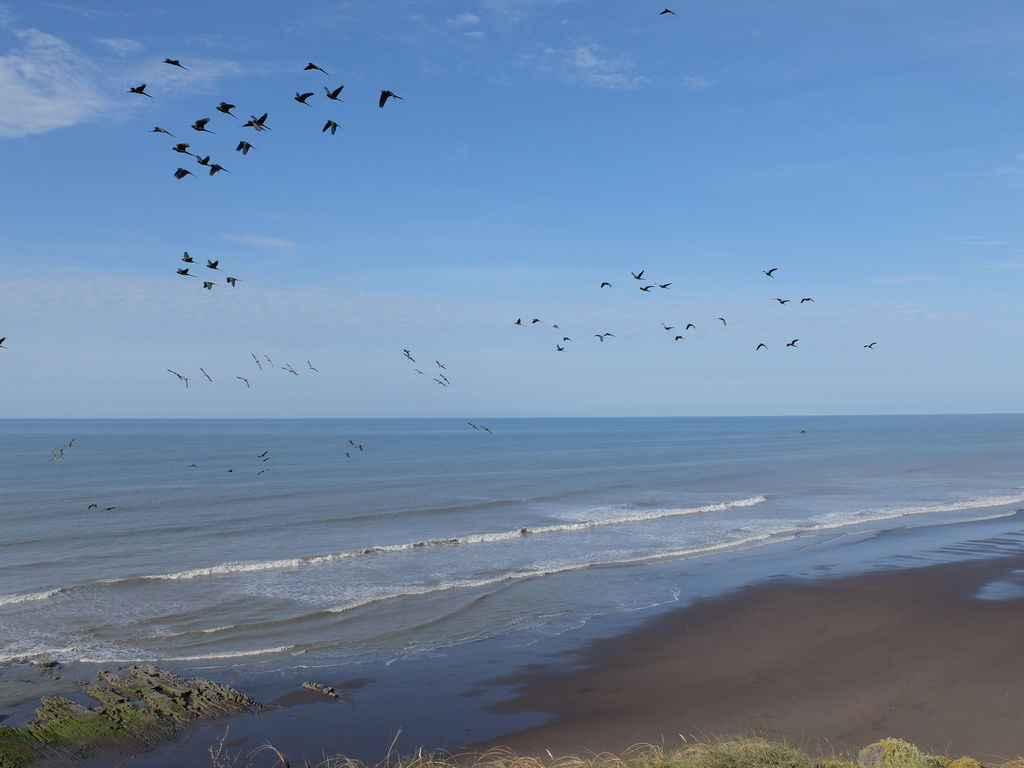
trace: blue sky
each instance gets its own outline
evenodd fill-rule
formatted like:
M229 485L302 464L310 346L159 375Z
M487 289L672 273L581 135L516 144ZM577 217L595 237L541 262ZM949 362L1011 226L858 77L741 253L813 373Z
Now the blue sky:
M1020 411L1024 161L1020 105L1024 11L1019 3L744 0L728 3L670 2L677 16L659 16L662 5L578 0L497 0L370 2L81 3L70 1L0 5L0 149L6 192L0 216L1 415L41 417L688 415ZM174 141L148 131L159 124L231 171L211 178L191 159L169 151ZM219 281L212 292L175 272L186 249ZM269 111L272 131L257 134L213 110L224 99L244 118ZM672 288L643 293L628 273L639 270ZM446 362L450 388L433 383L434 359ZM345 84L342 104L323 99L323 87ZM661 327L697 324L679 343ZM401 349L411 348L426 376L414 374ZM170 174L180 165L203 174L177 181ZM382 88L405 98L378 109ZM308 108L292 101L295 91L315 91ZM258 370L249 353L271 356L275 365ZM233 149L242 137L257 147L245 158ZM343 126L334 137L319 130L329 117ZM209 116L212 137L188 127ZM153 100L125 92L145 81ZM187 391L167 368L192 377ZM331 74L302 71L313 60ZM160 63L180 58L187 72ZM544 322L515 328L516 317Z

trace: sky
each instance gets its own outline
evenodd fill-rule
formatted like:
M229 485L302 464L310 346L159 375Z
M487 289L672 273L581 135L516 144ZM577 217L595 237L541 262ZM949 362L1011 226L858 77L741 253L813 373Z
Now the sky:
M1022 411L1024 308L1024 125L1022 109L1024 6L1009 0L972 3L943 0L667 0L669 7L631 0L416 0L177 3L64 1L0 4L0 338L0 417L382 417L659 416L982 412ZM177 140L227 168L216 176L171 148ZM258 133L240 123L266 112L271 130ZM198 278L176 275L186 249ZM237 105L238 121L213 109L221 100ZM326 100L322 89L341 85L343 103ZM663 288L640 291L639 271ZM403 98L377 107L384 88ZM244 157L234 149L242 138L256 147ZM335 136L320 130L328 118L341 125ZM189 126L209 116L210 136ZM127 92L143 82L152 99ZM308 107L291 97L311 90ZM178 166L197 174L177 181Z

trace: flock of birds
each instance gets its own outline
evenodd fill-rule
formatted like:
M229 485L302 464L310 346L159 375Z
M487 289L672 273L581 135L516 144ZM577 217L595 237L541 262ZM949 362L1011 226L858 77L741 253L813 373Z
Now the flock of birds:
M198 277L198 275L191 274L192 267L185 267L183 268L177 268L176 271L179 276L192 277ZM186 250L182 257L181 261L191 265L196 263L193 257ZM206 267L211 270L219 270L219 260L207 260ZM235 287L239 279L231 276L227 276L224 281L232 287ZM202 280L202 287L207 290L212 290L215 285L214 281L210 281Z
M260 370L264 369L264 362L273 366L273 361L268 355L264 355L262 360L253 353L250 353L253 359ZM191 378L177 371L168 368L166 370L174 376L188 388ZM279 367L283 370L296 376L300 375L291 364L286 364ZM209 382L213 383L213 379L209 373L203 368L199 367L200 374ZM235 378L242 381L246 385L247 389L251 389L251 384L248 377L236 375ZM311 372L319 373L319 369L314 366L308 359L307 362L307 367Z
M207 169L210 177L220 172L231 172L218 162L213 162L211 156L191 151L191 143L179 141L171 147L172 151L194 158L197 164ZM257 133L266 132L272 130L267 124L269 113L265 112L259 116L252 114L247 122L241 123L241 128L251 128ZM189 127L199 134L216 134L209 127L212 117L206 116L194 120ZM240 118L233 112L238 106L221 100L214 110L239 122ZM324 98L333 102L343 102L340 96L345 88L343 84L334 88L323 86ZM404 100L389 89L379 91L378 106L382 109L389 100ZM308 101L315 96L315 91L303 92L296 91L293 100L306 107L313 107ZM328 117L320 132L335 135L341 124ZM243 137L238 143L235 150L244 156L256 147ZM128 88L128 93L154 98L146 89L147 83ZM174 178L180 180L195 173L187 168L179 166L173 173ZM302 70L330 75L322 67L310 61ZM165 58L163 63L189 72L179 59ZM177 135L160 126L154 126L149 133L163 134L178 139Z

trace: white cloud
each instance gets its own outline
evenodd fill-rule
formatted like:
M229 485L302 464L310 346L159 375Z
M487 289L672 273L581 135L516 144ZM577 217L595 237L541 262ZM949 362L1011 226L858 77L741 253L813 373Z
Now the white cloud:
M480 17L472 13L461 13L448 19L446 23L452 26L464 27L479 24L481 20Z
M872 278L872 282L878 284L895 284L900 285L923 284L931 284L948 282L947 278L935 275L882 275Z
M221 236L226 241L258 248L264 248L276 250L289 250L296 247L297 243L286 239L268 236L252 234L226 234Z
M100 73L94 64L61 39L34 29L15 31L21 45L0 58L0 101L5 107L0 113L0 138L16 138L76 124L95 116L108 105L108 98L96 84Z
M126 38L98 38L96 42L109 48L117 54L121 56L125 56L132 53L137 53L144 50L144 46L137 41Z
M13 13L9 6L0 3L0 28L6 28L10 27L13 21Z
M570 79L589 86L618 89L626 89L639 88L648 82L646 77L628 74L633 67L633 63L627 55L622 53L613 56L603 57L600 53L602 47L595 43L577 44L572 48L562 53L562 59L567 68L565 72Z
M683 76L682 83L683 87L690 90L699 90L712 87L717 84L714 80L703 76L691 75Z

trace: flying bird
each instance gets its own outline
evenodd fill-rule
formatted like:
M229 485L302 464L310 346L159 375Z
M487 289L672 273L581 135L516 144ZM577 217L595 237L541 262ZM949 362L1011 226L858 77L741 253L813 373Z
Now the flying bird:
M195 263L194 260L187 251L185 251L181 260L184 262L189 263Z
M307 106L311 106L305 101L310 97L315 94L312 92L303 93L295 92L294 100L298 102Z
M328 120L322 128L322 132L330 131L332 135L335 135L336 131L340 126L336 122L332 120Z
M130 88L128 92L132 93L146 96L153 99L152 95L145 92L146 84L142 84L135 87Z
M262 369L262 365L260 360L254 353L250 353L260 369Z
M211 118L205 117L195 121L191 127L195 130L201 132L215 133L216 132L209 131L206 126Z
M175 135L164 129L156 125L150 132L159 133L165 134L173 137Z
M763 343L759 343L755 349L755 351L762 349L762 348L767 349L767 345Z
M650 285L640 286L640 290L645 292L649 292L654 286Z
M190 274L189 271L190 268L179 268L176 270L178 275L187 276L196 276Z
M212 176L221 171L231 173L227 169L216 163L212 163L210 167L209 175Z
M233 287L235 287L238 280L238 278L232 277L226 277L226 282L232 286Z
M791 347L796 348L797 344L797 343L799 339L794 339L792 340L786 344L787 347Z
M535 324L541 322L540 319L536 318L534 318L531 320L531 324Z
M243 140L239 142L238 146L236 147L236 151L240 151L244 155L246 155L250 149L254 147L248 142Z
M718 317L717 319L721 321L723 323L723 327L727 325L726 319L723 317Z
M208 260L206 266L210 269L218 269L219 260Z
M762 271L763 274L771 278L775 278L773 273L779 268L772 268L766 271Z
M345 86L342 85L332 91L325 86L324 88L326 97L331 100L342 101L339 96Z
M203 284L203 288L211 291L214 286L214 283L210 281L204 281Z
M871 342L870 344L866 344L865 343L864 348L870 349L874 349L874 348L877 343L878 342ZM2 345L2 339L0 339L0 345Z
M251 389L251 386L248 379L244 377L238 376L236 376L237 379L241 380L246 384L247 388Z
M672 283L668 283L664 284L659 284L658 287L664 289L668 289L669 287Z
M782 305L792 300L786 299L784 299L776 297L773 299L777 301Z
M313 366L312 366L311 362L307 360L307 365L309 369L315 372L319 372L318 369Z
M195 175L190 171L183 168L178 168L173 174L176 179L182 179L188 175Z
M523 324L520 317L514 323L514 325L522 326Z
M174 146L170 149L179 153L186 154L191 156L195 156L194 154L188 151L190 146L188 143L179 143Z
M286 364L286 365L281 367L282 369L295 375L298 376L298 374L290 364Z
M814 303L814 299L809 297L805 297L800 299L800 303L810 302Z
M666 8L660 12L659 15L667 15L665 14L678 15L673 11L667 8Z
M442 386L448 386L446 383L441 380L437 378L432 379Z
M197 164L207 167L211 166L210 165L211 156L207 155L208 156L202 157L196 156Z
M211 382L213 381L212 379L206 371L201 367L200 366L200 370L206 379Z
M674 338L675 341L684 340L684 337L681 335L676 335Z
M599 288L609 287L613 287L613 284L609 282L605 281L604 281L600 284Z
M188 384L189 378L171 369L165 369L169 372L176 376L180 380L184 382L188 389Z
M673 330L675 326L669 326L663 323L662 324L664 330L669 331Z
M179 60L175 59L165 58L163 63L177 67L182 69L188 71L188 68L183 66Z
M556 350L560 352L564 351L565 349L564 347L558 344L556 344Z
M641 280L643 279L643 275L645 270L641 270L639 273L635 273L631 272L632 277L637 280Z
M397 95L389 90L382 90L380 95L379 102L379 107L382 109L389 98L393 99L404 100L403 98Z
M687 323L685 327L684 326L684 330L695 329L696 329L696 326L692 323Z
M232 116L233 118L237 119L239 118L230 111L237 106L223 101L215 108L219 111L225 114Z
M0 337L0 347L5 348L4 346L4 342L5 342L7 337Z
M255 116L251 116L249 121L245 123L242 127L252 127L257 131L271 130L265 123L268 117L268 113L264 113L261 117L257 118Z
M405 357L409 360L415 363L415 359L411 356L411 350L407 349L403 349L403 353Z
M312 62L310 62L304 67L303 71L317 70L322 72L326 75L328 74L323 68Z
M444 364L439 361L435 360L435 362L436 366L440 369L446 369L446 364Z

